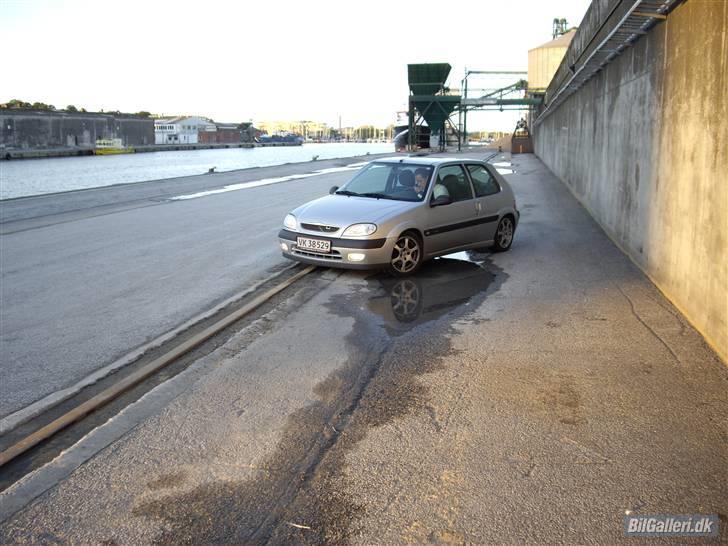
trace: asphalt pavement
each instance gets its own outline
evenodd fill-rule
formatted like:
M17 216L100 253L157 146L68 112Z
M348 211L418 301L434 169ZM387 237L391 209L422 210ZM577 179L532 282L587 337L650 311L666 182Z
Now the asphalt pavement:
M523 214L513 246L507 253L468 252L433 260L414 277L398 281L380 274L323 270L310 275L260 318L179 375L147 394L34 475L0 495L0 509L23 497L39 496L0 525L1 543L205 544L209 543L504 544L541 543L613 544L623 542L624 514L720 514L724 541L728 504L728 370L706 343L650 281L618 250L561 183L531 154L514 158L515 174L509 176ZM159 208L161 234L184 230L185 203ZM224 216L225 200L252 195L247 191L201 198L203 208ZM216 282L202 266L196 273L204 283ZM326 186L335 176L309 182ZM223 238L215 248L234 244ZM206 229L200 220L191 229ZM190 257L205 245L190 248Z
M300 203L326 194L329 188L350 178L355 170L345 168L367 158L348 158L242 170L217 174L122 185L4 201L0 202L0 355L0 420L77 383L91 374L118 361L130 353L285 266L275 239L285 214ZM204 198L177 200L173 198L222 188L273 180L272 184L231 191Z

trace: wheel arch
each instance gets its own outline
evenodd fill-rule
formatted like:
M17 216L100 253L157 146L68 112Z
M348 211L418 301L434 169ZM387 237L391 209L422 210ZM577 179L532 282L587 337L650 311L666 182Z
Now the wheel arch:
M499 221L504 218L509 216L514 223L514 229L518 221L517 220L516 215L511 211L507 211L501 215L499 219Z
M406 233L411 233L415 234L423 245L424 247L424 236L422 232L418 228L414 227L409 227L404 229L396 236L399 237Z
M414 222L410 221L405 221L393 227L389 231L393 238L397 239L403 234L407 232L411 232L415 233L418 237L420 241L424 245L425 238L422 230L418 228Z
M499 210L498 214L498 218L497 222L499 222L506 217L510 217L514 224L514 230L518 226L519 220L519 216L515 210L508 206L507 208Z

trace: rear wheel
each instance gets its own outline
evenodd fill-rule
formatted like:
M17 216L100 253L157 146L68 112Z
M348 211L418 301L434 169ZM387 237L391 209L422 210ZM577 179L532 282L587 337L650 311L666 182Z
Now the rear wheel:
M499 252L508 250L512 244L515 229L515 225L512 218L509 216L504 216L500 221L496 230L494 239L493 250Z
M423 260L423 252L421 240L418 235L412 232L405 232L399 236L393 250L389 268L390 272L396 276L404 276L412 274L418 270Z

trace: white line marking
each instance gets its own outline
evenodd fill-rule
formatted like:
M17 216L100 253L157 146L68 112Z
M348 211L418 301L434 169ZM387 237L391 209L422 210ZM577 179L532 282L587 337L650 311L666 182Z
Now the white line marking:
M247 182L229 185L219 189L200 192L172 197L168 200L188 200L234 191L253 188L277 183L306 178L339 172L344 172L358 169L367 163L355 163L340 167L335 167L319 170L312 173L299 174L280 177L268 178Z

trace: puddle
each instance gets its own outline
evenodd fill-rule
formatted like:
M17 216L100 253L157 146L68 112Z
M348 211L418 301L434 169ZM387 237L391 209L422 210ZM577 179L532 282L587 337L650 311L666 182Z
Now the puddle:
M355 323L347 337L348 361L315 387L316 400L289 415L276 449L256 466L263 470L247 480L215 480L188 490L142 501L135 506L133 515L161 521L164 531L154 541L163 544L196 543L299 544L347 543L359 536L366 509L361 500L349 495L348 456L372 429L394 421L414 411L427 411L431 397L429 388L419 377L442 368L445 357L451 353L452 323L474 311L509 276L488 260L489 253L463 252L427 262L416 275L400 279L378 273L364 278L359 273L345 273L341 279L358 280L345 292L334 295L326 305L333 321L338 317L354 318ZM166 476L153 484L158 487L177 484L178 476Z
M438 319L456 307L466 304L475 296L484 295L495 279L495 275L479 265L486 259L487 254L467 251L436 259L426 263L416 275L403 278L395 278L385 274L378 274L366 280L376 295L367 302L368 309L383 319L385 329L393 336L399 335L427 322Z
M469 262L476 264L478 264L481 268L493 253L488 250L481 251L477 250L465 250L438 258L435 260L457 260Z
M500 174L514 174L515 170L512 167L512 162L502 161L500 162L495 162L491 163L496 169Z

